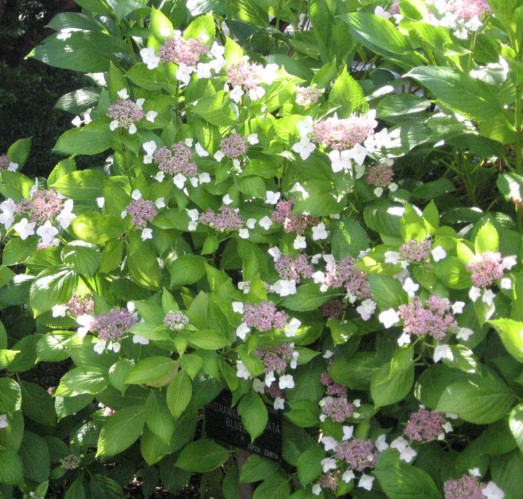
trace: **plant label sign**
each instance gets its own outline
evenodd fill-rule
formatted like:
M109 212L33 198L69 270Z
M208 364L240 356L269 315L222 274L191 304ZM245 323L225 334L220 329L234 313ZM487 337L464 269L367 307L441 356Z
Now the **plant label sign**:
M232 399L230 392L223 391L220 395L205 407L206 432L209 437L273 460L281 460L282 456L282 419L281 414L277 413L271 406L267 407L268 411L268 423L264 432L252 442L250 436L242 424L241 418L235 407L231 407Z

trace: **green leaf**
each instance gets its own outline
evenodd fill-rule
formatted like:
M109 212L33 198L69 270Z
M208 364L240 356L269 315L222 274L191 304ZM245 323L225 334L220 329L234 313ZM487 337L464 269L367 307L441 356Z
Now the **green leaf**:
M90 243L101 245L112 239L117 239L124 233L124 226L120 217L105 215L98 212L89 212L81 214L74 219L71 224L71 228L74 235L78 238Z
M123 492L122 488L117 482L110 478L102 475L96 474L91 478L90 483L90 487L91 497L102 497L106 499L123 499L126 497Z
M138 10L143 10L145 14L149 9L144 3L137 0L106 0L107 4L112 8L116 17L117 23L119 23L130 14Z
M22 484L24 475L23 466L22 461L15 451L11 450L0 450L0 483L8 485L13 485Z
M69 486L63 499L85 499L87 498L84 481L82 478L78 478Z
M143 406L126 406L121 409L110 417L104 425L100 433L98 441L98 447L96 456L112 456L117 454L128 448L138 439L142 432L145 422L146 413Z
M101 257L99 268L99 273L108 273L114 270L119 267L122 262L123 254L123 242L116 240L110 240L106 245Z
M509 426L513 436L522 452L523 452L523 404L518 404L511 412L509 418Z
M140 87L147 90L154 91L165 89L169 87L169 81L164 69L159 67L150 71L145 63L137 63L132 66L126 74L127 77L133 82Z
M477 233L474 241L476 253L482 253L488 251L497 252L499 248L499 236L497 230L489 221L481 227Z
M32 283L29 294L30 303L34 313L35 317L51 309L54 305L66 303L71 298L76 282L76 275L74 271L70 269L61 267L63 268L51 268L41 273Z
M24 419L23 414L19 411L7 415L8 426L0 431L0 450L12 450L17 452L23 440L24 428Z
M509 172L503 174L499 176L496 183L499 190L503 195L508 202L513 199L516 201L521 201L523 198L523 178L519 175L513 172Z
M82 88L62 95L55 105L55 109L66 111L73 114L79 114L91 107L95 107L100 97L100 89L94 88ZM51 181L51 177L47 180L52 183L55 179Z
M519 449L510 453L499 456L491 460L491 471L492 479L505 493L507 498L516 498L520 496L523 489L523 477L520 470L523 468L523 457Z
M333 362L328 372L330 377L340 384L354 390L368 390L372 377L381 365L381 360L377 355L367 352L357 352L354 356L349 359L345 357L340 357Z
M22 399L20 386L18 384L15 380L8 378L4 377L0 379L0 413L11 413L15 411L20 410L21 406Z
M392 277L378 274L371 274L369 277L369 283L373 299L377 303L378 307L381 311L387 310L391 308L397 309L399 306L408 302L408 294L404 291L400 282Z
M3 250L2 259L3 265L8 266L19 264L24 262L33 256L37 249L39 239L36 237L30 237L24 240L20 239L19 237L15 237L7 242Z
M57 362L65 360L70 356L66 345L67 343L75 333L71 331L53 331L45 335L38 341L37 348L38 361L49 362Z
M462 114L468 119L479 121L485 121L490 120L503 113L502 105L496 96L494 88L462 71L448 67L425 66L415 68L405 75L412 78L430 90L440 103Z
M499 420L507 414L511 408L514 400L514 395L508 387L502 382L496 379L488 378L474 378L453 383L444 390L438 403L436 410L448 413L456 414L466 421L477 424L489 424Z
M238 405L238 413L240 414L243 425L251 437L251 441L254 441L264 431L268 421L268 412L264 402L258 394L252 391L243 396Z
M56 422L56 418L53 399L45 389L36 384L24 381L21 382L22 398L22 411L24 415L36 422L49 426L55 426Z
M441 499L441 495L431 477L423 470L407 464L399 459L398 451L392 449L388 449L380 455L375 469L373 473L377 478L380 485L389 499L415 499L423 497L429 499Z
M210 329L206 329L192 333L188 338L188 343L194 347L199 348L206 350L218 350L231 344L226 337L218 331Z
M19 169L24 165L30 155L32 138L26 138L20 139L15 142L8 148L7 155L10 161L15 163L19 165Z
M63 176L56 180L54 184L50 185L51 188L56 190L65 196L80 201L91 201L98 197L102 196L103 192L103 186L108 177L101 172L89 170L84 170L80 171L74 171Z
M37 359L37 344L42 336L39 334L33 334L24 337L13 345L13 350L18 351L17 356L10 362L9 369L14 372L22 372L30 370L35 366Z
M203 257L196 255L182 255L174 261L170 268L171 280L171 287L197 283L206 273L205 262L206 261Z
M148 289L156 289L160 287L161 279L161 270L157 260L157 255L155 250L152 245L147 244L143 244L135 251L128 256L127 264L129 269L130 274L134 282Z
M465 378L466 376L464 373L451 369L445 365L439 364L434 364L422 372L417 381L415 386L414 393L415 397L424 405L431 409L435 409L443 391L452 383Z
M455 192L456 189L451 181L445 178L440 178L434 181L425 183L415 188L412 192L412 197L422 199L433 199L441 195L453 192Z
M175 419L179 418L187 407L191 400L192 396L192 385L191 380L187 373L183 370L180 370L175 377L170 383L167 389L167 405L171 413Z
M210 124L218 126L229 126L236 123L235 115L230 105L230 101L229 94L222 90L210 97L206 97L198 101L193 110L194 112Z
M186 39L193 38L201 40L202 31L209 39L204 43L208 44L212 43L215 37L215 24L214 19L212 13L200 16L193 20L187 27L184 33L184 38Z
M316 310L331 298L331 295L327 293L322 293L317 285L313 284L303 284L305 285L298 286L296 294L288 296L283 300L282 305L290 310L297 311L307 311Z
M493 325L498 333L503 344L509 353L517 360L523 364L523 322L521 322L509 319L498 319L489 321L488 322Z
M113 137L106 119L98 119L82 127L70 129L60 136L53 150L55 152L69 155L73 154L88 155L94 155L104 152L113 145ZM82 173L80 172L72 172L75 173Z
M369 111L369 107L362 89L356 80L349 75L345 66L342 72L335 81L329 95L329 102L342 108L338 112L339 115L341 110L341 117L348 117L351 113L365 114Z
M301 485L305 486L318 478L322 472L322 466L321 462L325 455L324 450L318 445L314 445L301 454L298 459L297 470L298 475Z
M229 455L229 451L209 439L202 439L190 443L182 450L176 462L177 467L188 471L200 473L206 473L216 468L225 462Z
M241 469L239 483L249 483L261 481L275 473L278 468L278 464L273 461L262 457L255 454L251 454L242 466Z
M178 368L178 363L170 358L163 356L152 356L139 361L134 367L125 381L126 384L147 384L153 386L163 386L163 384L158 384L164 380L166 385L168 383L168 379L175 373Z
M153 7L151 8L150 25L150 29L154 39L151 37L149 37L149 46L154 46L156 49L161 43L165 42L166 38L162 33L167 31L171 34L168 36L172 36L173 32L173 26L171 22L168 17L159 10ZM155 44L153 40L156 42Z
M90 277L94 275L99 265L101 258L99 248L93 244L82 241L72 241L64 246L61 253L61 258L63 263L80 274L86 275Z
M371 381L370 388L371 396L376 407L381 407L393 404L403 399L409 392L412 386L414 379L414 365L410 362L408 366L392 371L392 363L386 363L381 366L374 374Z
M320 413L320 410L316 402L308 400L298 400L290 403L291 410L285 413L286 417L296 425L303 428L312 427L318 425Z
M109 370L109 380L112 386L113 386L123 394L127 390L126 381L134 366L134 362L128 359L120 359L113 364Z
M22 460L24 469L24 474L25 478L38 482L42 482L49 479L51 462L49 449L44 439L34 433L25 430L23 441L19 451L19 454Z
M257 487L252 496L253 499L264 499L268 498L275 499L288 499L291 492L290 485L287 477L280 474L276 474L267 478L262 484Z
M152 432L166 443L169 443L175 430L175 422L168 408L165 397L159 392L152 390L147 398L146 407L147 414L146 417L146 423L148 427Z
M90 394L95 395L103 391L107 386L109 382L107 376L106 371L100 368L94 367L76 367L67 372L62 378L55 394L64 397L74 397L81 394Z

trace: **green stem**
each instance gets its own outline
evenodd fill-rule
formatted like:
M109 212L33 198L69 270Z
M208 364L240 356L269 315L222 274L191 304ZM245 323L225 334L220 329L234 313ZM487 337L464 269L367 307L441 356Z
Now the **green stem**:
M473 31L470 48L470 52L468 56L467 65L464 71L468 74L470 71L472 67L473 58L475 47L477 37L477 33Z
M521 106L521 86L519 80L519 73L517 76L518 81L516 82L515 111L514 123L515 133L515 164L516 172L521 175L522 171L522 147L521 134L522 130L521 117L522 113Z

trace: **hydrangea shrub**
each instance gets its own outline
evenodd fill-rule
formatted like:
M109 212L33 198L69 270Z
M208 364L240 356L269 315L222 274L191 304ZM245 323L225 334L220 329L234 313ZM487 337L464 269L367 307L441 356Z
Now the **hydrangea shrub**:
M201 496L237 498L240 483L256 483L253 497L517 498L523 488L522 330L521 217L521 22L523 7L518 0L359 2L328 1L231 3L77 0L84 12L57 15L50 26L57 31L30 54L46 63L91 74L96 90L78 90L60 100L76 117L54 148L65 157L46 178L29 179L21 171L30 151L30 139L21 139L0 157L2 264L0 268L0 497L44 497L49 487L63 487L66 497L123 497L122 487L140 476L146 496L160 483L168 490L183 489L195 472L201 474ZM283 415L283 457L279 463L252 454L238 471L236 450L206 437L203 408L227 389L252 440L265 432L270 405ZM74 156L103 154L106 162L77 171ZM39 377L39 366L57 366L56 384Z

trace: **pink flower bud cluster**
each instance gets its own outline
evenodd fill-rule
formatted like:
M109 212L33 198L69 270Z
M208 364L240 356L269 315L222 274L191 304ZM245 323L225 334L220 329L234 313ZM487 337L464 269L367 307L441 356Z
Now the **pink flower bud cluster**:
M388 13L392 16L400 14L400 4L399 0L394 0L393 4L391 6L388 11Z
M32 199L24 199L18 203L15 212L17 214L22 214L28 212L32 221L37 223L42 224L51 219L62 211L62 199L58 197L58 193L53 190L38 190L33 194Z
M233 133L228 136L221 139L220 144L221 149L225 156L232 158L235 158L244 155L248 150L247 139L236 133Z
M338 487L338 482L342 472L336 470L322 475L319 481L320 485L322 489L326 489L336 491Z
M112 310L106 314L101 314L95 318L91 325L91 330L98 333L99 339L103 340L118 341L127 331L129 329L136 324L137 320L132 314L125 309L121 308Z
M266 373L275 372L278 374L282 374L285 370L290 362L294 359L293 355L294 351L294 344L287 342L278 346L267 349L255 349L254 352L263 362L265 367L264 372Z
M145 115L143 111L134 101L121 99L109 106L107 113L108 117L118 122L119 127L128 129L134 123L141 120Z
M370 136L374 134L374 129L377 124L375 120L371 119L366 115L362 116L351 115L349 118L341 119L333 117L318 121L315 125L310 137L312 141L321 144L325 147L330 147L335 150L341 151L350 149L356 145L362 143Z
M400 254L403 259L410 263L416 263L420 262L424 260L430 255L431 243L430 238L420 242L412 239L400 247Z
M287 400L287 397L284 390L280 388L279 389L278 383L273 383L269 386L265 386L265 393L269 395L274 399L279 398L284 399L282 400Z
M384 163L370 166L368 170L368 174L366 179L367 183L378 187L384 188L388 186L392 181L394 176L394 172L392 167L388 166Z
M10 163L10 159L9 158L6 154L2 154L1 156L0 154L0 169L7 169Z
M365 440L358 438L338 443L335 449L335 457L340 460L344 460L348 463L350 468L361 472L368 468L375 468L379 454L379 453L375 448L374 441L371 439Z
M148 224L146 223L153 220L157 214L157 211L153 202L149 200L141 199L136 200L132 200L129 204L126 209L128 215L132 217L132 222L135 226L143 228Z
M290 254L282 254L275 264L275 268L281 279L288 280L292 280L299 283L301 278L310 278L313 273L313 269L312 265L308 263L307 255L303 254L298 254L293 260Z
M324 89L317 88L317 84L313 84L312 86L304 87L298 87L296 94L296 103L306 107L318 101L319 97L324 93Z
M291 198L289 201L285 200L278 201L271 217L274 222L283 223L283 228L286 233L295 232L300 235L304 234L305 230L308 226L317 225L319 222L319 218L314 216L301 214L293 215L292 212L292 207L295 203L295 199Z
M320 377L320 381L326 388L326 393L328 396L332 396L346 398L347 396L347 388L339 384L329 377L327 373L323 372Z
M441 435L445 433L443 426L446 422L445 413L428 410L424 408L420 408L417 412L411 414L407 423L404 433L411 441L428 442L436 439Z
M484 15L489 15L492 13L491 9L486 0L458 0L450 5L450 10L453 11L458 19L469 20L476 16L480 18Z
M199 40L191 38L185 39L179 33L175 33L173 37L167 39L165 43L159 47L158 52L161 62L173 62L178 65L183 64L190 66L195 66L202 55L205 55L208 51L210 49Z
M345 287L348 293L356 299L363 300L371 298L371 294L368 281L368 275L364 272L354 267L356 260L351 256L347 256L339 261L336 265L326 265L326 275L324 283L329 286L334 288Z
M503 276L505 268L501 254L498 252L486 251L479 255L476 255L472 261L467 265L466 269L472 273L471 278L475 286L483 288L487 288L493 284L495 280L499 279Z
M70 316L75 318L84 315L94 315L94 297L92 294L88 294L81 297L75 294L66 304L67 308L67 312Z
M251 304L245 304L244 309L243 320L247 325L247 326L255 328L263 332L273 329L283 329L287 323L288 315L283 311L277 311L276 307L272 302L262 301L261 303L253 305Z
M61 466L65 469L68 470L74 470L78 468L79 468L81 461L83 456L76 456L72 454L60 459Z
M331 299L324 304L320 307L320 311L323 317L326 317L330 319L335 319L339 317L343 312L345 308L345 304L338 300Z
M197 166L195 162L191 161L192 155L192 150L182 142L179 142L172 145L171 148L165 147L158 148L155 152L153 158L158 165L158 169L164 173L173 175L182 174L193 178L197 173Z
M479 481L479 478L471 475L464 475L459 479L455 480L449 479L444 484L444 489L445 499L484 499L484 496L482 492L482 485Z
M409 305L399 305L399 314L404 322L403 332L408 334L421 335L427 334L439 340L445 338L446 334L449 329L454 329L458 326L450 310L450 302L436 295L431 295L424 304L416 295Z
M354 412L354 405L348 402L347 398L333 397L324 397L320 403L322 406L322 411L325 416L330 418L333 422L343 422L347 419L351 417Z
M164 319L164 324L169 330L173 331L177 331L183 329L189 322L189 318L184 313L177 311L168 311Z
M237 230L241 229L243 225L243 221L237 210L236 210L225 205L220 208L220 212L217 213L210 209L201 216L199 221L203 224L211 227L218 231L233 230Z
M227 83L234 87L241 86L246 91L254 89L263 81L263 71L264 69L262 65L255 63L249 63L245 61L241 61L232 65L227 68Z

